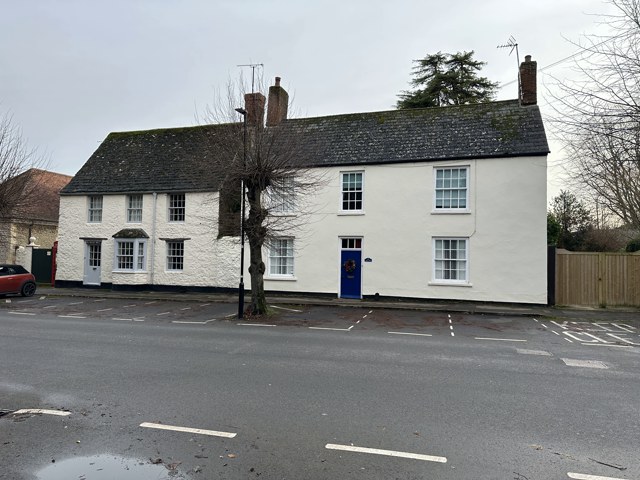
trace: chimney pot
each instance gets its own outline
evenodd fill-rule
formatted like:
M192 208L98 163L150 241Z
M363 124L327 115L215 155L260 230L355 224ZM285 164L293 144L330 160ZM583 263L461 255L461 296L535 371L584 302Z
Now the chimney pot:
M275 86L280 86L281 77L276 76L275 79Z
M526 55L525 58L525 62L530 62L531 60L531 55Z

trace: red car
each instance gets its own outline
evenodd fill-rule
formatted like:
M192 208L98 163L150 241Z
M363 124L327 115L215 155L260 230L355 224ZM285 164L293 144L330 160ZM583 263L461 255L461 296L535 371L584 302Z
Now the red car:
M0 267L0 294L20 294L26 297L34 295L36 288L36 280L33 274L29 273L25 268L19 265L14 265L2 264Z

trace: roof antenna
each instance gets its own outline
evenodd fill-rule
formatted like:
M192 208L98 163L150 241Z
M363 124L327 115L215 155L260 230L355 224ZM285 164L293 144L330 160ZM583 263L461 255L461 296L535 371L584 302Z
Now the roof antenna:
M256 68L265 66L261 63L257 63L253 64L241 64L236 66L241 67L250 67L252 70L252 85L251 92L253 95L255 88L255 72Z
M511 55L515 49L516 54L518 73L518 98L521 98L522 90L521 92L520 66L520 61L519 57L518 44L515 38L511 34L507 43L496 46L500 49L505 48L510 48L509 55Z

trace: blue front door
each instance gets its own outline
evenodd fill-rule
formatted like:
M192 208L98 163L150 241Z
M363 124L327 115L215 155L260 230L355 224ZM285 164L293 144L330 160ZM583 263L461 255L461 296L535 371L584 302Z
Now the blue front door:
M350 298L361 299L361 260L362 252L359 250L341 250L341 273L340 298Z

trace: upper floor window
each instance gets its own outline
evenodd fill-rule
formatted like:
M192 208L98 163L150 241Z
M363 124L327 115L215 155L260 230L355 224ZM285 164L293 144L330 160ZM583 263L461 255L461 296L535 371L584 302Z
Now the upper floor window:
M292 213L295 209L295 179L292 175L279 180L267 190L267 203L270 213L283 214Z
M115 239L115 269L121 271L144 271L146 263L146 240L142 239Z
M184 268L184 240L168 240L166 244L167 246L167 270L172 271L182 271Z
M269 275L274 276L288 276L292 277L294 274L294 242L293 238L278 238L271 241L269 256Z
M434 280L438 281L456 283L467 283L468 279L468 262L467 245L468 243L466 238L436 238L434 241Z
M363 210L363 182L364 172L341 172L341 210L344 211L355 212Z
M143 195L139 194L134 195L127 195L127 222L132 223L141 223L142 221Z
M436 168L435 175L435 210L446 209L468 209L468 167L452 167L450 168Z
M168 222L185 222L185 194L170 194L168 197Z
M89 196L88 213L88 222L93 223L100 223L102 220L103 196L99 195Z

